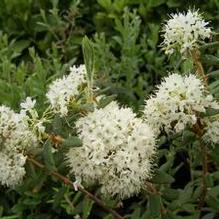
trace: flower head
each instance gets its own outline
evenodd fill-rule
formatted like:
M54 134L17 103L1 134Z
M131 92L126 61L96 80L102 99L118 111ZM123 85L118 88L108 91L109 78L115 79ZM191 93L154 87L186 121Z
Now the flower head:
M77 67L75 66L74 66L70 68L70 73L68 76L64 76L62 79L58 79L53 82L49 87L49 89L46 95L51 105L55 112L59 113L63 116L66 116L68 112L68 107L70 103L79 93L79 86L84 83L86 82L86 70L85 65L81 65Z
M145 122L137 117L130 108L120 108L116 102L112 102L104 108L100 109L96 109L85 117L79 119L76 123L76 127L83 142L83 146L78 148L71 148L67 155L67 159L72 172L75 174L77 180L88 184L96 182L101 185L101 190L103 194L112 196L117 195L121 198L125 198L139 192L144 185L144 181L150 177L151 175L153 156L155 153L155 139L152 131Z
M204 123L204 127L205 135L204 133L203 138L206 143L215 144L219 144L219 118L218 116L214 118L208 117L204 118L202 121L203 125Z
M0 153L0 182L1 184L9 187L13 187L22 182L22 180L26 172L24 166L26 161L26 157L21 153L15 153L9 154L11 155L1 152Z
M21 114L15 112L9 108L5 106L0 106L0 144L1 142L0 150L9 151L22 151L30 149L32 147L37 144L37 140L36 136L32 133L27 124L24 118Z
M2 185L13 186L19 183L22 179L25 173L24 166L26 158L24 154L31 149L37 145L37 138L34 133L30 130L27 124L23 115L15 112L9 108L5 106L0 106L0 182Z
M154 96L151 96L145 103L144 115L147 122L155 131L158 135L162 129L168 133L172 131L177 132L175 133L182 131L188 125L194 125L197 120L197 114L201 112L205 112L207 108L211 108L218 109L219 106L210 94L207 93L201 80L194 75L190 75L182 76L178 74L172 74L165 78L162 83L158 87L158 89Z
M44 112L42 116L40 117L35 107L36 101L34 98L33 101L31 97L27 97L25 101L20 104L21 109L19 115L23 117L22 119L24 123L26 123L31 131L34 133L38 140L41 141L43 136L45 133L46 128L44 124L49 122L50 120L50 113L52 113L49 108L45 111Z
M21 107L24 112L32 110L35 106L36 102L36 101L34 98L32 101L31 97L27 97L25 101L20 104Z
M162 45L166 53L167 54L171 54L176 50L178 50L183 54L189 50L196 48L202 43L203 43L206 38L210 38L212 31L211 33L211 28L207 27L208 23L204 21L201 15L198 11L192 10L188 10L188 12L184 13L172 14L169 19L164 26L162 31L163 33L164 40L162 44Z

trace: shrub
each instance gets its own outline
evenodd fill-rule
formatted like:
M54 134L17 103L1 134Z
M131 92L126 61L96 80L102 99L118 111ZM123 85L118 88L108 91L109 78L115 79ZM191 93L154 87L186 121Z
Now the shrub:
M216 32L218 28L216 12L219 6L216 0L200 3L200 11L190 8L187 21L185 14L178 13L169 18L173 22L171 26L167 19L167 13L188 8L193 4L171 0L141 1L113 1L109 0L89 1L69 1L63 4L58 1L12 1L2 1L0 20L3 32L0 37L1 62L0 66L1 104L0 134L1 138L0 155L0 178L1 182L0 213L1 218L103 218L218 218L218 211L218 113L218 45ZM172 47L171 56L166 56L160 46L169 51ZM161 31L164 24L163 31L168 31L164 43ZM192 27L201 23L202 29L193 31ZM203 23L203 17L211 19L210 25ZM188 23L198 16L200 22ZM86 32L90 39L82 37ZM85 65L70 67L76 63ZM208 33L203 36L203 28ZM178 17L183 19L175 22Z

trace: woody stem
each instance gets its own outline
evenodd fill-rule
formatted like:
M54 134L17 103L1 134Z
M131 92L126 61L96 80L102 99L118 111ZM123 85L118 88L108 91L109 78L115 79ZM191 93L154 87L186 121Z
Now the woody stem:
M107 206L102 200L98 198L94 195L82 187L83 186L78 185L78 190L85 194L86 196L92 200L102 208L106 211L110 213L114 216L114 218L119 219L123 219L125 218L120 215L113 209ZM61 181L62 181L66 184L72 186L70 187L74 187L74 183L68 178L55 171L51 171L50 174L51 175L52 175ZM38 161L34 159L35 158L29 156L27 159L29 162L33 164L37 167L41 169L46 170L46 169L45 165L44 165Z

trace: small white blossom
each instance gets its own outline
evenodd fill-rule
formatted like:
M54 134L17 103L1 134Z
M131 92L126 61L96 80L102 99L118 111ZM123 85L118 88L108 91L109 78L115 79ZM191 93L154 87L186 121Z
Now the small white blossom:
M22 182L22 180L26 172L25 171L24 165L25 165L26 158L23 154L19 153L10 155L0 152L0 183L8 187L13 187Z
M162 30L164 39L162 45L166 53L167 54L171 54L176 50L180 51L183 54L189 50L196 48L201 44L203 43L206 38L210 38L211 34L212 34L211 29L212 28L207 27L208 23L204 21L201 15L198 11L193 10L189 10L185 13L171 14L169 21L168 19Z
M35 124L37 125L35 125L38 132L42 134L42 133L46 133L45 132L46 127L43 125L43 121L39 121L39 122Z
M116 102L112 102L104 108L95 110L84 117L79 119L76 123L76 127L83 142L83 147L75 148L70 149L67 155L67 159L72 172L75 174L76 179L87 184L97 183L101 185L101 190L103 194L113 196L117 195L121 198L127 198L139 192L144 187L144 183L146 179L150 178L151 174L153 157L155 153L155 140L153 132L143 120L137 118L135 113L129 108L120 108Z
M214 118L207 118L209 117L205 118L201 121L203 122L205 127L204 128L205 133L203 137L204 141L211 144L219 144L219 119L218 117Z
M75 66L74 66L70 68L70 74L60 79L55 80L49 87L49 89L46 95L52 107L56 113L60 113L62 116L66 116L68 112L68 107L70 103L79 93L79 86L86 82L86 70L85 65L81 65L77 67Z
M4 185L11 186L18 184L22 179L25 173L24 166L26 158L23 154L37 145L37 137L32 132L29 128L24 116L18 113L16 113L9 108L5 106L0 106L0 184Z
M36 136L32 133L27 124L24 118L21 114L15 112L9 108L5 106L0 106L0 134L1 148L8 151L16 150L19 151L27 150L35 145L36 145L37 141Z
M34 134L40 142L42 139L42 137L45 133L46 128L44 124L49 122L49 115L48 111L45 111L42 116L41 119L35 107L36 101L34 98L33 101L31 97L27 97L25 101L20 104L21 108L20 113L16 115L19 115L20 119L22 119L23 123L25 123ZM47 117L48 115L48 119Z
M144 112L145 119L147 122L155 131L158 135L162 129L168 133L172 131L177 132L175 133L182 131L188 125L194 125L197 120L197 113L205 112L207 108L211 108L218 109L219 107L218 103L216 103L211 95L207 93L201 80L194 75L190 75L182 76L178 74L172 74L165 78L162 83L158 87L158 89L154 96L151 96L146 102Z
M36 102L35 98L33 101L31 98L32 97L27 97L25 101L20 104L22 110L24 110L24 112L32 110L35 106Z

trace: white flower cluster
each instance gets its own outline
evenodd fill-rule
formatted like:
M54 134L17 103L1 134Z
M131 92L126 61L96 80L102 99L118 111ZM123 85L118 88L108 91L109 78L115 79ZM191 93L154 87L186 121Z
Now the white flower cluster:
M35 108L36 100L31 98L32 97L27 97L23 103L22 101L20 105L21 109L20 114L23 115L23 120L27 122L25 123L28 123L30 128L32 129L33 133L35 133L39 141L40 139L41 141L42 136L45 132L46 127L45 129L44 123L48 122L48 119L43 117L41 118L40 119L37 111Z
M198 11L187 10L189 12L185 13L172 14L170 19L167 21L162 30L164 39L162 46L164 47L166 54L172 54L175 50L179 50L182 54L186 52L188 49L197 48L206 38L210 38L211 34L211 30L208 26L207 28L208 22L204 21L201 15Z
M81 65L77 67L75 66L74 66L70 68L70 74L60 79L55 80L50 86L48 91L46 95L52 107L56 113L60 113L61 115L62 116L66 116L68 112L68 107L70 103L79 93L79 86L86 82L86 70L85 65Z
M154 96L147 100L144 111L145 120L155 131L158 134L163 130L169 133L172 131L177 132L175 133L182 131L188 125L194 125L197 120L198 113L205 112L207 107L208 108L218 109L219 107L218 103L213 99L212 95L208 94L205 90L204 86L201 80L194 75L190 74L191 75L182 76L178 74L172 74L165 78L162 83L158 87L158 89Z
M36 145L37 141L36 137L30 130L24 119L24 115L16 113L9 108L5 106L0 106L0 184L13 187L21 181L25 173L24 165L26 160L25 153L27 151Z
M218 117L214 118L207 117L206 119L205 117L202 121L205 127L204 129L205 133L203 137L204 141L211 144L218 144L219 142L219 119Z
M101 190L103 194L112 196L116 195L122 198L130 197L141 190L144 185L144 181L151 176L153 157L155 153L155 138L152 130L143 120L136 117L136 116L130 108L120 108L116 102L112 102L104 108L95 110L84 117L79 119L76 123L80 138L83 140L83 146L78 148L71 148L67 155L67 159L72 172L75 174L77 180L88 184L97 183L101 185Z
M24 166L25 165L26 157L21 153L14 153L10 154L10 155L3 152L0 152L0 183L9 187L13 187L18 184L22 182L23 176L26 174Z

